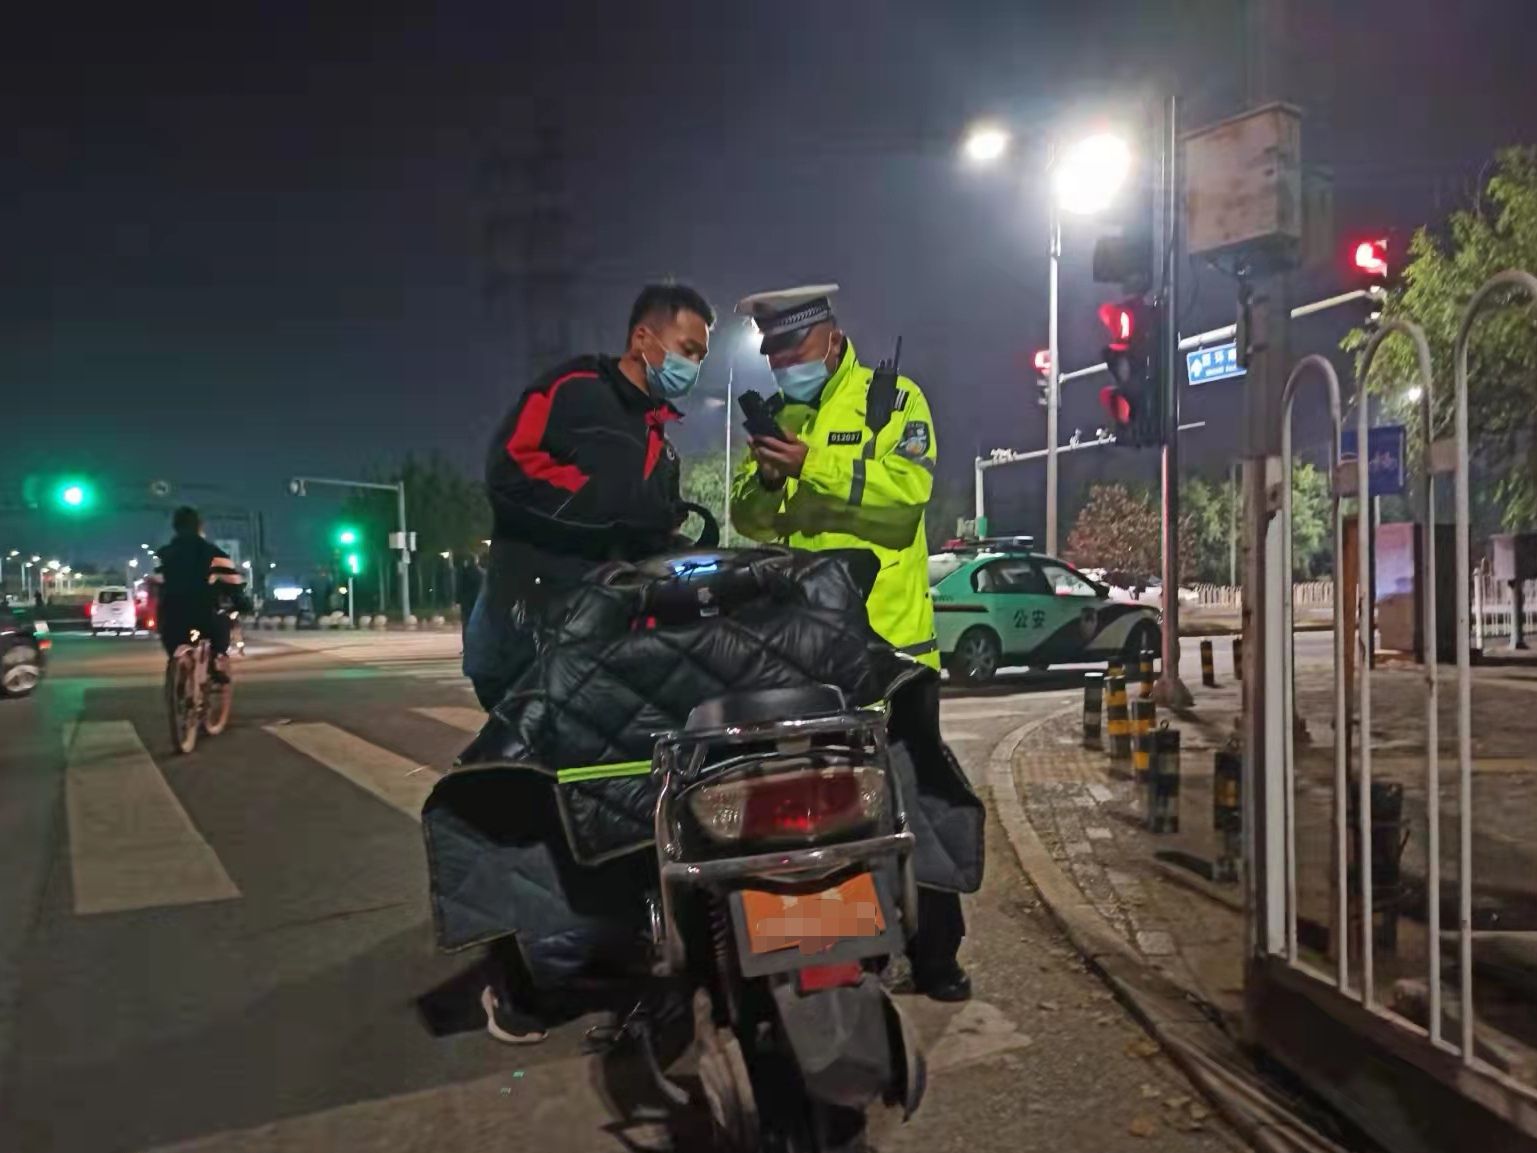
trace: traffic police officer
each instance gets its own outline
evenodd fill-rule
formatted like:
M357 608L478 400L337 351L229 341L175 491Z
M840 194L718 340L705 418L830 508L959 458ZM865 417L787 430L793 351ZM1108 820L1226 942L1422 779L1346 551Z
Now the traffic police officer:
M932 494L936 444L929 406L922 392L908 377L896 377L894 391L877 401L876 372L858 360L852 343L839 327L831 303L836 283L754 294L739 301L737 312L752 317L762 335L761 346L780 392L769 404L785 437L751 436L751 455L735 479L731 499L732 522L745 536L811 550L862 548L874 552L882 565L866 604L871 626L898 650L937 670L939 662L923 515ZM965 1000L970 994L969 980L954 958L965 930L957 894L925 889L920 892L919 939L913 951L914 976L919 989L940 1000ZM927 703L937 733L939 688L935 679Z

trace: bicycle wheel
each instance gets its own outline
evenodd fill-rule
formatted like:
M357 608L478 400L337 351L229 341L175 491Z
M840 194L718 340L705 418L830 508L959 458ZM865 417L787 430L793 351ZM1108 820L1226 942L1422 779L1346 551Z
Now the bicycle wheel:
M195 656L191 651L178 654L167 663L165 686L166 703L173 746L183 753L191 753L195 748L199 727L195 677Z
M232 711L233 684L231 680L221 685L211 680L206 685L204 696L204 713L202 726L204 731L211 736L220 734L227 726Z

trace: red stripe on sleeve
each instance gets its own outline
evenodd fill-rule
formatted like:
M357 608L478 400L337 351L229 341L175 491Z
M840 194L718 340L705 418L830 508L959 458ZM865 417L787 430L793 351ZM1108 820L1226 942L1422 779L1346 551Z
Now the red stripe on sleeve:
M560 463L541 446L556 392L567 381L579 378L597 379L597 374L590 372L574 372L558 378L545 390L528 395L505 447L508 455L529 476L570 492L578 492L587 482L588 476L576 465Z

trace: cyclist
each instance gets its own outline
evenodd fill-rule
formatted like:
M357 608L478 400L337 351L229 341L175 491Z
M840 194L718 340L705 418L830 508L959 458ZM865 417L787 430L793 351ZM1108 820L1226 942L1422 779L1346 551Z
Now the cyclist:
M215 660L209 674L215 683L228 683L227 656L230 640L230 619L224 607L227 600L242 610L246 604L241 573L228 554L204 538L202 521L197 509L184 505L173 513L173 539L157 551L158 566L150 579L159 586L158 608L159 638L169 658L181 644L189 643L193 629L209 639Z

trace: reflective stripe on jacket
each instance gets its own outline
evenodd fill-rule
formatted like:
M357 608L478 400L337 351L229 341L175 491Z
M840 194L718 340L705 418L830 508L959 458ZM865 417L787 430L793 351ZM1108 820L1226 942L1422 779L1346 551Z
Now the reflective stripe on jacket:
M800 478L789 477L780 489L768 489L760 482L756 462L749 456L733 481L731 519L737 531L759 541L778 541L807 550L866 548L877 554L882 566L867 603L871 625L896 648L936 668L939 664L928 573L924 510L931 497L937 449L929 407L920 389L907 377L898 377L896 399L890 419L874 439L866 425L866 398L874 370L858 362L851 341L846 341L842 360L814 406L787 403L777 415L782 429L798 435L809 447Z

